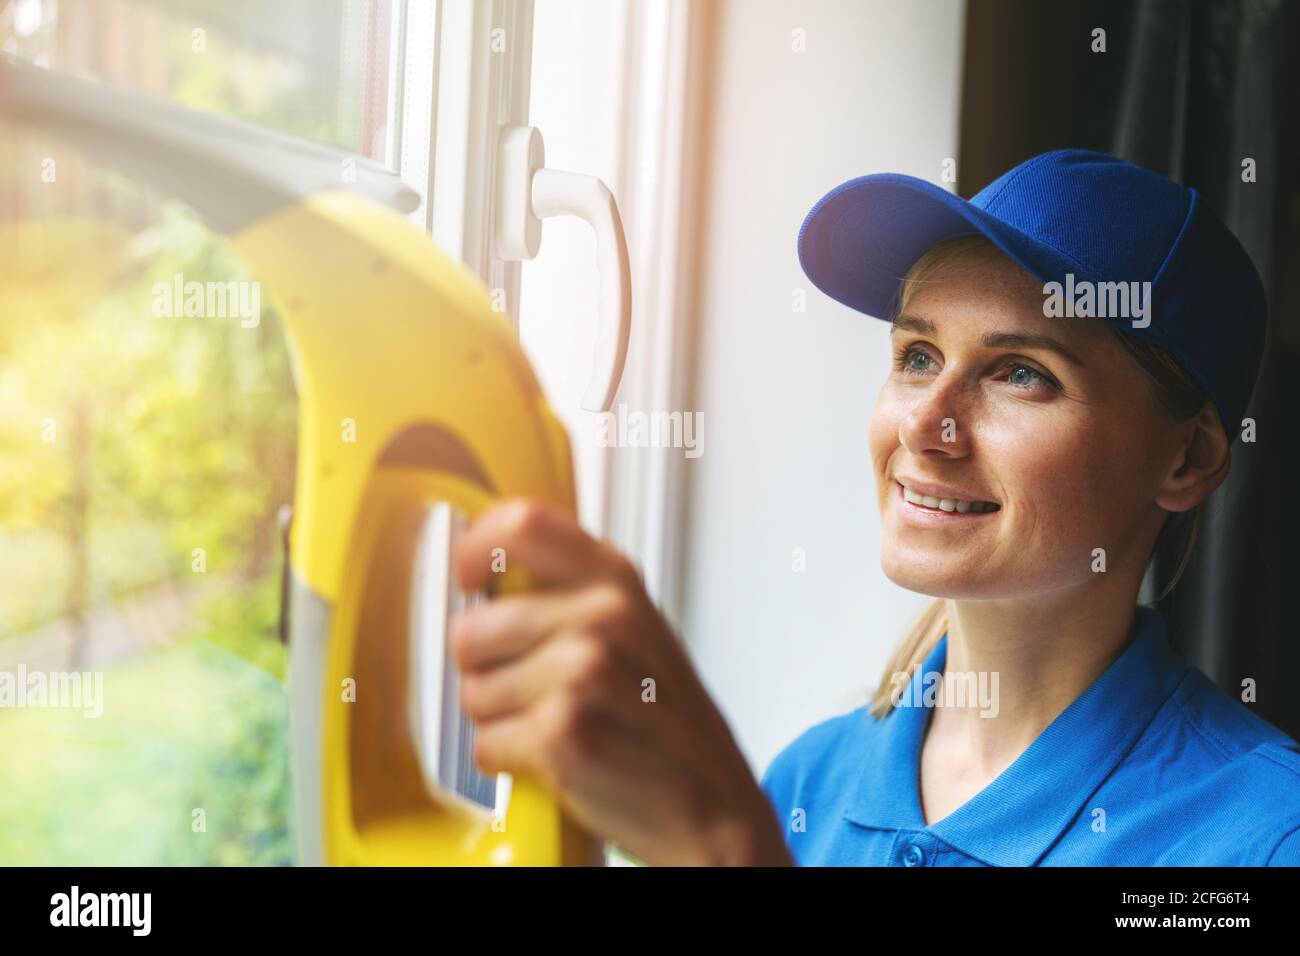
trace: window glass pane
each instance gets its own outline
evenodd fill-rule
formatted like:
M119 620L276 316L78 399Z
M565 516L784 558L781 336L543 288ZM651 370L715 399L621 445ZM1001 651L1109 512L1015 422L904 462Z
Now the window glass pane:
M270 301L229 247L185 206L96 166L93 159L25 129L8 128L0 117L0 513L0 797L0 864L286 864L292 861L285 649L277 638L281 557L278 511L293 498L297 405L285 343ZM69 11L92 6L61 0L56 27L42 20L27 38L76 20ZM118 3L106 7L161 17L163 4ZM0 11L4 30L25 29L11 2ZM195 286L205 291L193 314L185 306ZM218 301L205 293L219 285L230 294ZM91 32L84 40L108 45L112 38ZM128 49L148 48L136 35Z
M228 115L339 146L381 162L387 162L393 0L38 0L0 0L0 49L67 73L96 77L133 90L178 101L193 108Z

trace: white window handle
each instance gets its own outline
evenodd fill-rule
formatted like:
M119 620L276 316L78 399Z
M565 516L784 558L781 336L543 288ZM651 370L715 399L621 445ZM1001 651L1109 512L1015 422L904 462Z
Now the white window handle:
M508 262L536 257L541 240L541 219L559 215L574 215L589 223L595 234L598 262L598 328L593 371L581 404L585 410L608 411L622 378L630 335L631 309L631 275L626 240L617 204L610 190L599 178L545 168L544 145L539 130L532 127L507 127L502 130L498 170L495 232L498 257Z

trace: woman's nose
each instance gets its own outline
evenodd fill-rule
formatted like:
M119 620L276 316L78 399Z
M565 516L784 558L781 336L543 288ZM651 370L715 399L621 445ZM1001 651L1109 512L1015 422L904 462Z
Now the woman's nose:
M952 368L948 368L923 386L909 392L910 403L900 421L899 442L914 454L939 453L954 457L963 457L969 451L970 418L969 403L966 399L962 384Z

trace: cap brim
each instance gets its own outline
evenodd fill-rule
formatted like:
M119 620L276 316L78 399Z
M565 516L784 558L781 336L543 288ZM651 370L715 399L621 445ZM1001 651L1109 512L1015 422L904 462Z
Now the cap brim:
M830 297L858 311L880 319L890 320L900 282L912 265L931 247L947 238L980 233L1041 281L1061 281L1068 271L1083 279L1088 271L1068 257L1012 227L985 210L923 179L885 172L859 177L836 186L813 205L799 231L797 247L801 267L813 284Z

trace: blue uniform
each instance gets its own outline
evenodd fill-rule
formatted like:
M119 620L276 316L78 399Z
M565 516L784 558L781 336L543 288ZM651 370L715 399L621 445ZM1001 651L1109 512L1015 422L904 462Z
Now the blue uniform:
M1137 631L1120 656L994 781L947 817L927 826L919 804L919 757L931 706L901 706L882 719L871 716L866 706L816 724L778 754L762 777L762 787L785 825L786 842L799 865L942 866L1225 866L1300 865L1300 744L1218 689L1199 669L1187 665L1169 648L1164 621L1154 609L1137 607ZM912 700L921 701L924 675L945 669L946 635L912 678Z

